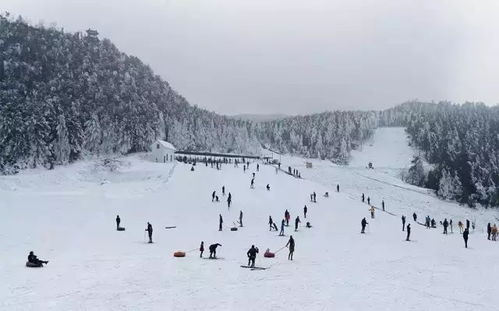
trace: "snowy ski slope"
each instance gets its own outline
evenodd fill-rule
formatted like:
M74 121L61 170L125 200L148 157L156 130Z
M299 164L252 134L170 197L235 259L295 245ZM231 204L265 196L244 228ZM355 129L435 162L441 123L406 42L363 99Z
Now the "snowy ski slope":
M371 144L354 154L351 166L339 167L324 161L314 161L314 169L304 169L304 159L285 157L283 166L290 164L300 167L304 180L295 179L269 166L260 165L260 172L256 172L256 189L250 189L251 172L255 171L255 164L244 174L242 167L225 166L220 171L198 164L192 173L189 165L174 165L145 162L139 155L124 157L118 171L108 172L91 160L52 170L29 170L15 176L0 176L0 310L374 310L489 310L499 304L496 283L499 270L497 263L498 244L486 240L482 232L485 221L493 221L493 212L475 211L439 200L425 190L407 185L398 180L397 174L410 160L412 152L403 144L405 135L401 129L379 129ZM444 237L439 229L426 229L409 221L413 227L412 242L404 242L405 234L401 231L400 212L409 216L414 210L423 218L426 212L438 220L442 217L475 217L479 227L470 236L470 248L466 249L458 232ZM295 261L288 261L286 248L273 259L262 258L266 247L277 252L288 240L267 229L269 214L279 224L286 208L290 211L292 221L297 216L313 225L311 229L300 227L298 232L286 227L286 235L292 234L296 241ZM377 212L376 219L367 219L370 224L365 235L360 235L360 220L369 214L367 205L360 202L360 192L370 195L376 206L384 197L388 210L398 216ZM247 263L246 252L253 243L261 250L256 265L270 268L262 272L239 268ZM205 247L217 242L223 244L218 249L219 260L201 260L197 251L200 241L205 241ZM216 189L220 196L222 184L234 197L230 211L225 203L211 203L211 192ZM51 263L41 269L29 269L23 266L30 250ZM154 227L154 244L145 243L145 228L148 220ZM244 227L234 233L229 230L238 217L241 209L244 213ZM114 219L119 213L126 231L116 232ZM185 258L173 258L173 251L190 251ZM224 217L224 231L218 232L218 213ZM376 170L364 169L366 159L372 159ZM309 194L317 191L318 203L309 203ZM309 207L307 219L303 219L302 210L305 204ZM333 192L337 181L341 186L341 193ZM324 191L329 191L331 197L323 198ZM271 185L271 191L264 190L267 183ZM164 226L178 226L168 230Z

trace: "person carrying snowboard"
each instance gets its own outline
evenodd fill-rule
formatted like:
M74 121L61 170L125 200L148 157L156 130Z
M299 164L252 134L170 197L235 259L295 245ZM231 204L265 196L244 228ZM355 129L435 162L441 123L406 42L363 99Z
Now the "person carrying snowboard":
M202 258L204 250L204 241L201 241L200 248L199 247L200 254L200 258Z
M217 243L215 244L213 244L209 246L210 256L209 254L209 259L216 259L216 249L218 246L222 246L221 244Z
M38 259L36 255L35 256L33 251L30 251L29 255L28 256L28 262L34 265L39 266L43 266L43 264L48 264L49 261L46 261Z
M465 248L467 248L468 239L469 235L469 229L467 228L466 227L463 233L463 237L465 244Z
M223 219L221 214L219 214L219 231L222 231Z
M449 224L447 219L445 218L443 222L443 228L444 226L443 234L448 234L448 233L447 229Z
M144 230L148 232L149 242L149 243L153 243L152 239L153 229L152 225L148 222L147 224L147 228Z
M402 231L406 230L405 229L406 216L405 218L404 214L401 218L402 222Z
M301 222L301 221L298 215L295 220L295 233L298 229L299 222L300 224Z
M364 217L361 222L362 229L361 232L363 235L365 232L365 228L368 223Z
M308 210L306 204L304 207L303 213L304 211L304 218L306 218L307 212Z
M118 214L116 217L116 227L118 231L120 227L120 225L121 220Z
M248 267L249 267L253 268L255 265L256 255L257 255L259 251L258 248L253 245L252 245L250 249L249 249L247 253L248 259Z
M243 213L244 212L240 211L239 218L239 226L242 227L243 227Z
M406 241L410 241L410 239L411 227L409 223L407 226L407 234Z
M289 260L293 260L293 256L295 248L295 242L292 235L291 235L289 240L287 244L286 243L286 248L287 246L289 250L288 259Z

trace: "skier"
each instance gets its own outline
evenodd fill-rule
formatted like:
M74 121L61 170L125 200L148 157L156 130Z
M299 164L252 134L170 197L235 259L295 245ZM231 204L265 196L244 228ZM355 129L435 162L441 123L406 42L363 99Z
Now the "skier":
M406 241L410 241L410 239L411 227L409 223L407 226L407 234Z
M361 232L363 235L365 232L365 228L368 223L364 217L361 222L362 229Z
M216 259L216 249L218 246L222 246L221 244L217 243L215 244L213 244L209 246L210 255L209 256L210 259Z
M199 247L200 254L200 258L202 258L204 250L204 241L201 241L200 248Z
M363 192L362 194L362 201L364 204L365 200L365 196Z
M336 187L337 191L338 193L340 191L340 187L338 183Z
M227 200L228 207L229 209L232 201L232 197L230 192L229 192Z
M267 191L270 191L270 186L268 183L266 186Z
M216 193L216 191L213 191L212 194L212 203L215 199Z
M385 203L383 199L382 202L382 210L385 211Z
M243 227L243 213L244 212L240 211L239 218L239 223L240 227Z
M116 223L117 231L120 227L120 224L121 220L118 214L116 217Z
M368 197L367 200L368 205L370 205L370 197Z
M284 233L285 221L286 220L282 219L281 226L281 230L279 234L279 236L284 236Z
M39 260L36 255L35 256L33 251L30 251L29 255L28 256L28 262L34 265L43 266L43 264L48 264L49 261L47 261Z
M449 224L446 218L445 218L443 222L443 228L444 226L443 234L448 234L447 229L447 228Z
M463 233L463 237L465 244L465 248L467 248L468 239L469 235L469 230L470 229L466 228Z
M298 215L295 220L295 233L298 229L298 224L302 222L300 220Z
M144 230L148 232L149 242L149 243L153 243L152 239L153 229L152 225L148 222L147 224L147 228Z
M405 218L404 214L401 218L402 222L403 227L402 225L402 231L406 230L405 229L406 216Z
M273 220L271 216L269 216L269 223L268 221L269 227L269 231L272 231L273 227Z
M487 226L487 239L490 240L491 236L491 234L492 228L490 223L488 223Z
M417 222L417 215L414 211L413 216L414 222Z
M295 248L295 242L292 235L291 235L289 240L287 244L286 245L289 249L288 260L293 260L293 256Z
M219 231L223 231L222 230L223 219L221 214L219 214Z
M222 186L222 195L225 196L225 186Z
M308 210L306 204L304 207L303 213L304 211L304 218L306 218L307 212Z
M284 216L285 216L286 222L286 226L289 226L290 214L288 210L286 209Z
M255 265L256 256L259 251L253 244L250 249L249 249L247 253L248 259L248 267L249 267L253 268Z

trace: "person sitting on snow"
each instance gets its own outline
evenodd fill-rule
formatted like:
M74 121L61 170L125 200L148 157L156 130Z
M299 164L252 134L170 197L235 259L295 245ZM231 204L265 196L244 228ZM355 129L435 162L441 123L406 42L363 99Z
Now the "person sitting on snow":
M28 262L34 264L34 265L38 265L43 266L43 264L47 264L49 262L47 261L39 260L36 255L35 256L33 251L30 251L29 255L28 256Z

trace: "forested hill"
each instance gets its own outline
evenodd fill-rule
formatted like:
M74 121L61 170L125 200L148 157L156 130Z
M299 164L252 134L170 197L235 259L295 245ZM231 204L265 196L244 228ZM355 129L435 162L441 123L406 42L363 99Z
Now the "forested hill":
M96 32L67 34L61 30L30 26L20 18L14 20L6 16L0 16L0 173L13 173L23 168L41 166L49 168L77 160L88 154L122 154L147 150L151 142L157 138L165 139L173 143L178 149L259 154L262 143L275 149L307 156L328 158L344 162L351 148L371 134L373 130L372 113L362 112L317 114L305 117L296 117L277 121L258 123L226 117L192 106L138 58L121 53L108 39L100 40Z
M482 104L469 103L462 105L457 105L444 102L439 104L415 102L410 102L385 111L380 114L380 126L405 126L414 146L423 151L423 157L433 165L430 171L424 170L421 158L416 157L407 177L407 181L420 186L424 186L435 190L439 196L448 199L454 199L470 205L479 204L499 206L499 106L489 107Z

